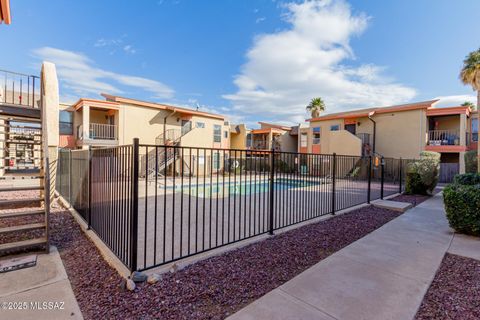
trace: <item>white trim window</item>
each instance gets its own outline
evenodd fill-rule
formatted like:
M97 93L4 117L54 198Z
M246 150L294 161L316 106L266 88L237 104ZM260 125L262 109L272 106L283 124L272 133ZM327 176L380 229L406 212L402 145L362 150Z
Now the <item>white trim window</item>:
M314 127L312 131L313 131L313 135L312 144L317 145L321 144L320 143L321 133L320 135L321 129L320 127Z
M308 133L304 132L302 132L300 136L300 147L304 147L304 148L308 146Z
M222 126L220 125L214 125L214 127L213 138L215 143L220 143L222 139Z
M205 128L205 123L203 122L196 122L196 128Z

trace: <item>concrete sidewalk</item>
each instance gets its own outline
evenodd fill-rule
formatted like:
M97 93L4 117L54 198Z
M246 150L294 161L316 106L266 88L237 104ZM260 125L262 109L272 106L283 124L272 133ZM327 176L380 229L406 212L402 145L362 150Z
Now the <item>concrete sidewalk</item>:
M72 289L61 259L57 250L55 247L51 247L50 254L38 254L36 266L15 271L0 274L0 319L43 319L47 320L62 319L83 319L82 315Z
M230 317L232 319L348 319L354 320L365 319L413 319L427 291L444 256L451 244L454 235L446 220L441 193L414 208L368 235L325 259ZM459 242L459 247L467 247Z

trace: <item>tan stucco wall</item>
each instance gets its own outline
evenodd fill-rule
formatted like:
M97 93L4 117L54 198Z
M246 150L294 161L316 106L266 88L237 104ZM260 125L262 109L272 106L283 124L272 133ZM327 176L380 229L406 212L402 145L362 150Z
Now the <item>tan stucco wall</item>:
M437 125L436 130L459 130L460 128L460 116L458 115L450 115L452 116L448 116L436 117L434 118L437 123L438 121L438 127Z
M230 125L224 125L224 121L219 119L209 118L197 116L193 116L191 119L193 128L194 129L181 138L181 146L197 147L214 148L229 148L230 144ZM220 125L222 129L221 136L221 143L214 142L214 125ZM205 123L205 128L197 128L196 125L197 122L201 122ZM225 139L225 131L229 132L228 133L228 137Z
M228 148L230 134L225 138L225 131L229 132L229 125L224 125L224 120L200 116L186 116L182 114L175 114L170 111L132 105L121 105L119 115L119 144L131 144L134 138L139 138L141 144L155 144L158 136L163 134L164 130L164 118L167 117L166 124L166 130L171 129L181 130L182 120L188 120L192 122L192 130L186 134L181 139L181 145L190 147L221 148ZM213 143L213 131L216 124L222 126L222 138L221 143ZM205 128L197 128L196 123L201 122L205 123Z
M281 135L279 139L280 144L281 148L281 151L286 152L296 152L297 150L297 141L298 137L290 135L288 131L287 131Z
M330 131L326 133L328 143L325 151L322 147L322 153L332 154L335 153L340 155L361 156L362 154L362 144L360 139L349 132L345 130L341 130L337 131Z
M119 109L119 145L131 144L134 138L139 138L140 143L149 144L155 144L155 138L159 135L163 133L163 118L171 112L167 111L144 107L128 105L121 105Z
M239 133L230 133L230 145L232 149L239 149L243 150L246 149L246 143L247 129L245 125L244 124L240 124L236 126L239 130Z
M403 158L417 158L422 150L424 150L426 140L427 124L426 112L423 110L414 110L381 114L375 114L373 117L377 124L376 143L376 152L381 154L386 157ZM351 139L348 132L335 135L329 135L331 125L339 125L340 129L344 129L344 119L333 119L335 120L317 121L310 123L309 138L309 152L311 152L312 132L312 128L317 127L321 127L321 153L332 153L332 150L337 150L335 146L339 145L339 154L349 152L348 154L358 154L358 150L348 151L348 148L352 147L357 148L359 144ZM369 133L373 142L373 123L366 117L356 119L356 133ZM336 140L330 144L330 137ZM342 145L348 146L350 140L352 145L347 148ZM342 141L342 137L349 140ZM359 149L361 153L361 142ZM332 145L334 149L330 149Z
M91 108L90 111L90 123L106 124L108 123L106 117L108 110L95 110Z
M418 158L420 153L425 148L427 127L425 110L408 111L376 115L373 118L377 123L376 151L386 157L401 158Z

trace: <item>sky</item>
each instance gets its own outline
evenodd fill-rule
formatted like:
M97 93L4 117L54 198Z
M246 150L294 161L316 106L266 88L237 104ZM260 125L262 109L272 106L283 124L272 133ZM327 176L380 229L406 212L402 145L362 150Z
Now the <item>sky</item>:
M42 60L56 63L62 102L73 102L80 98L101 98L100 92L144 100L190 107L226 115L235 123L246 123L253 128L258 121L292 124L303 122L308 116L304 108L313 97L322 97L326 104L326 113L362 108L385 106L441 98L440 106L454 106L467 100L475 101L474 91L459 81L458 76L464 56L479 47L478 20L480 1L474 0L391 0L314 0L310 1L280 0L143 0L61 1L15 0L11 2L12 25L0 25L1 60L0 69L38 75Z

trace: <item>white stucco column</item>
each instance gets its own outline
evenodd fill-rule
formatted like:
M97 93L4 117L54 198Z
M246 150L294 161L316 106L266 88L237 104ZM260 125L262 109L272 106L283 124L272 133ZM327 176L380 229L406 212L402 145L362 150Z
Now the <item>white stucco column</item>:
M44 170L49 170L50 178L50 198L53 199L55 189L56 173L56 168L58 155L59 135L59 87L55 64L48 62L43 62L41 73L41 93L42 97L41 101L42 125L43 138L47 145L48 151L49 168L44 168Z
M466 169L465 164L465 152L460 152L459 155L459 172L460 174L464 174L466 172L465 169Z
M82 129L83 139L84 141L89 139L90 138L89 134L90 132L89 128L90 120L90 106L88 105L83 105L82 116Z

